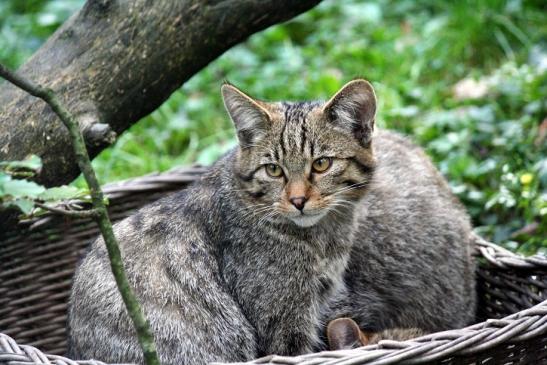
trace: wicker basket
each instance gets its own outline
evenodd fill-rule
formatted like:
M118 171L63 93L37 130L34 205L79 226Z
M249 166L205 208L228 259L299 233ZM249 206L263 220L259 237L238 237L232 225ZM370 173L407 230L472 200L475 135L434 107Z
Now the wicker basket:
M403 342L388 341L354 350L318 353L295 357L271 356L253 361L252 364L413 364L417 363L456 364L547 364L547 258L540 256L524 258L484 241L477 246L479 305L477 324L464 329L442 332ZM72 277L78 260L87 245L98 233L95 223L88 219L76 220L54 215L22 222L13 231L0 233L0 333L0 364L18 365L33 364L104 364L98 361L75 361L62 357L66 350L66 321L67 303ZM183 188L200 176L205 169L198 167L174 170L105 186L104 190L110 201L110 217L115 221L126 217L139 207L171 192Z

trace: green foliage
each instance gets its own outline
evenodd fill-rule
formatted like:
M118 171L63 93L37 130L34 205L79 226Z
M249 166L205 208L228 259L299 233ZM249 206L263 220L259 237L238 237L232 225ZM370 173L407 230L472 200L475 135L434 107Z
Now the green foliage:
M379 97L378 125L406 133L424 147L449 181L454 192L468 208L475 224L484 235L522 253L532 253L539 249L547 251L547 180L546 63L547 16L540 1L498 0L459 1L407 0L337 1L325 0L317 8L287 23L272 27L227 52L188 82L160 108L126 132L113 147L104 151L93 163L103 182L126 178L193 162L209 164L235 144L233 130L223 108L219 91L222 80L227 79L255 96L267 99L302 99L327 98L353 76L362 76L372 81ZM5 50L0 37L0 60L9 59L13 66L33 51L34 45L26 47L28 39L41 39L50 29L35 22L44 13L49 14L54 3L63 3L72 10L81 4L80 0L48 1L33 0L31 13L16 13L20 18L33 23L34 30L10 25L15 22L0 9L3 27L16 34L18 49ZM8 8L21 1L9 0L3 6Z
M547 129L546 121L541 128L539 123L545 118L546 104L544 98L547 86L547 73L525 65L519 67L510 62L505 64L490 75L479 79L479 83L487 84L488 89L485 95L472 101L462 101L445 110L430 110L420 114L421 118L413 118L407 121L411 126L416 139L425 146L451 184L453 190L465 204L472 215L481 233L524 253L533 253L542 247L547 248L545 240L547 236L547 146L545 136L541 137L538 129ZM522 232L524 227L529 228L535 227L532 234Z
M26 170L37 171L42 167L41 159L35 155L31 155L26 159L22 161L0 161L0 166L3 170L8 171L16 172L19 170Z
M47 189L41 185L29 180L18 178L19 177L31 177L41 169L42 165L42 160L37 156L33 155L22 161L10 161L8 162L0 161L0 209L10 207L17 207L23 214L28 215L32 213L35 207L35 201L57 203L60 201L74 199L82 199L87 200L88 191L74 186L60 186Z
M56 0L52 1L36 0L2 0L0 3L0 60L7 66L12 69L23 63L45 40L54 30L58 27L74 12L83 4L84 0Z

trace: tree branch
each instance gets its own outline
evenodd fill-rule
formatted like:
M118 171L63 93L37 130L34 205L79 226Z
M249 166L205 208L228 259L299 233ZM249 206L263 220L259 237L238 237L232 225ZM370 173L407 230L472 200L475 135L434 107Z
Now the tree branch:
M0 76L32 95L44 100L58 116L69 131L77 163L84 176L91 193L92 204L96 213L96 219L105 242L109 257L112 271L123 300L137 333L138 340L143 351L144 358L146 365L159 365L159 362L152 333L141 308L129 285L123 266L121 255L103 199L103 194L92 166L78 122L70 112L62 105L53 91L36 84L25 78L12 72L0 63Z
M17 72L36 83L52 89L60 102L67 107L79 122L91 158L110 145L115 137L157 108L188 79L231 47L270 25L285 21L315 6L321 0L217 0L213 1L193 0L133 0L129 1L109 0L87 0L81 10L68 19ZM0 160L21 160L31 154L41 156L44 168L32 179L47 187L67 184L80 173L71 148L70 136L54 112L30 95L11 85L0 84ZM107 124L111 129L111 133L100 127L92 127L94 123ZM0 217L0 228L4 221Z
M38 207L51 212L76 218L98 218L99 213L96 209L84 210L80 211L72 210L68 210L55 207L49 206L45 204L34 201L34 205Z

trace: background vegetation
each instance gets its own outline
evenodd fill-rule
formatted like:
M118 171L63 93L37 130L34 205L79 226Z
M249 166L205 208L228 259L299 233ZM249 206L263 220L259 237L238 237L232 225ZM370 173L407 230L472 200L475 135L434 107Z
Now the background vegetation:
M406 133L424 147L451 184L453 191L466 205L480 233L520 253L547 252L547 17L541 1L497 0L458 1L410 0L337 1L325 0L320 6L288 23L270 28L229 51L189 81L159 109L126 132L113 147L105 150L93 163L103 183L171 168L176 165L195 163L209 164L235 144L233 131L223 109L219 93L220 82L226 78L255 96L266 99L300 99L327 98L353 76L362 76L372 81L376 88L380 104L378 125ZM82 5L83 0L3 0L0 4L0 61L12 67L22 64L65 19Z

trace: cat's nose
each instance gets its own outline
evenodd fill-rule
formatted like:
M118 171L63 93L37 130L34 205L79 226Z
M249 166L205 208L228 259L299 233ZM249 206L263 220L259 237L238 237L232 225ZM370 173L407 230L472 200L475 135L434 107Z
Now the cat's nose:
M289 199L289 200L298 210L302 211L307 200L308 199L304 196L300 196L298 197L294 197Z

